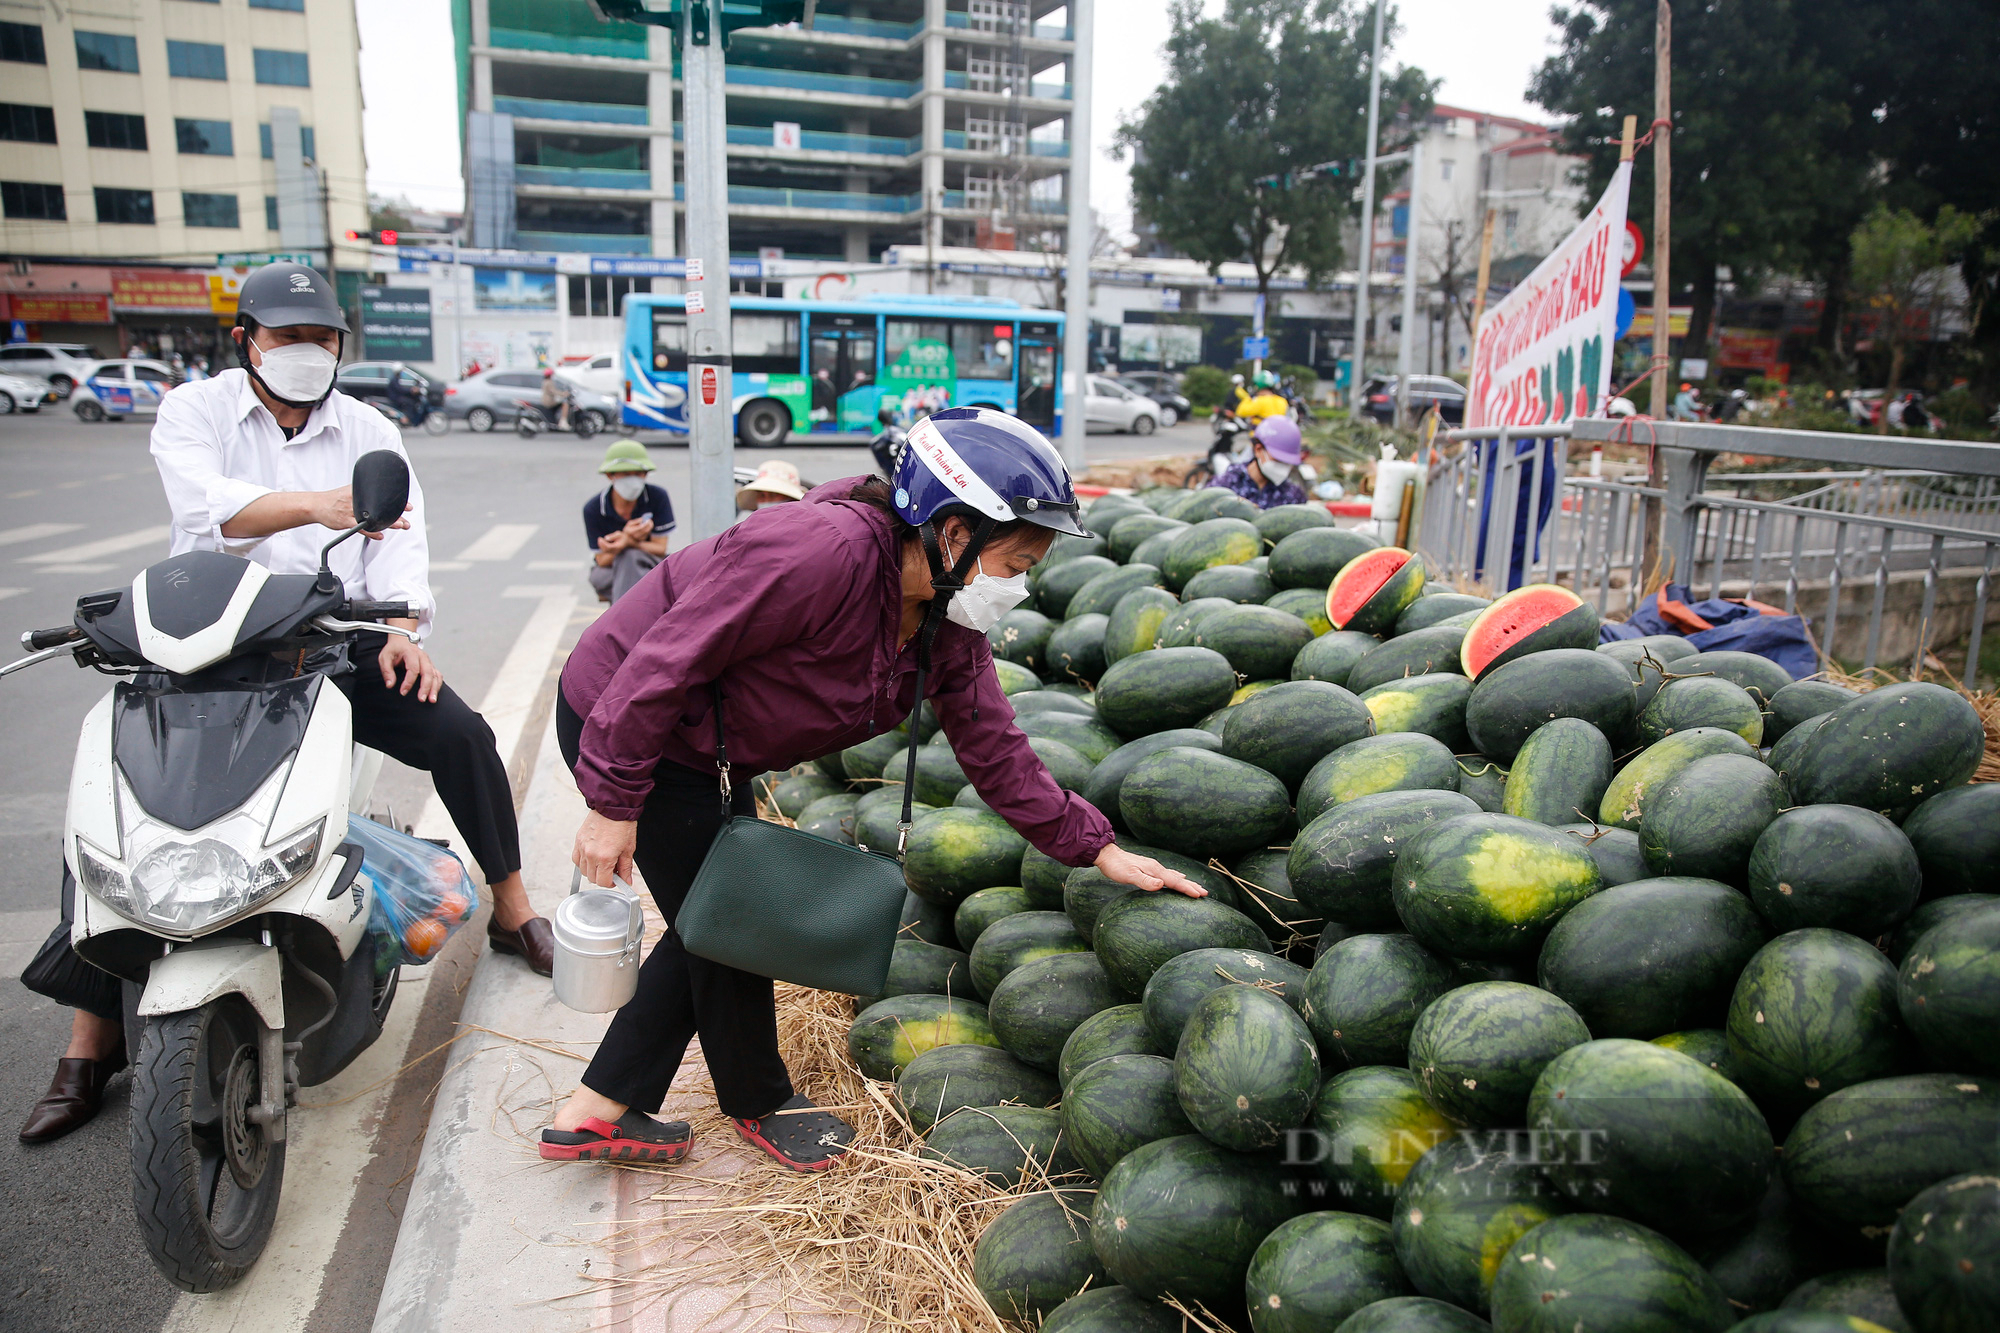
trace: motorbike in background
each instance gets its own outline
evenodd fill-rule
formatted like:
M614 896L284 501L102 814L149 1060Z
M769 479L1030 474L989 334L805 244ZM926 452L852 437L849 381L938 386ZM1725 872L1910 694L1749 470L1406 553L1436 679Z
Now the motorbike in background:
M885 407L878 412L878 423L882 428L870 441L869 447L879 471L884 478L893 480L907 441L907 434L898 423L895 410Z
M535 438L544 432L558 428L538 399L519 398L514 400L518 413L515 423L516 433L526 439ZM581 439L591 439L605 428L607 423L603 412L578 408L571 393L571 407L567 429Z
M1207 456L1185 474L1182 484L1187 488L1204 488L1233 464L1247 459L1251 452L1252 427L1227 404L1216 408L1211 416L1212 437Z
M0 668L0 677L46 660L69 660L121 679L84 719L74 762L64 829L65 895L73 895L72 947L85 961L125 981L127 1044L133 1055L131 1155L136 1219L154 1261L173 1285L192 1292L218 1291L243 1277L265 1248L279 1209L291 1109L301 1088L330 1080L378 1038L398 979L369 927L379 866L363 875L364 848L350 837L350 814L364 811L383 756L354 744L348 700L328 677L348 669L348 648L366 634L416 636L385 621L411 615L407 604L351 600L325 558L339 542L389 528L404 512L411 478L402 456L379 450L357 459L351 481L356 524L326 545L317 574L283 575L237 556L197 550L152 564L128 585L80 597L72 623L23 635L29 655Z

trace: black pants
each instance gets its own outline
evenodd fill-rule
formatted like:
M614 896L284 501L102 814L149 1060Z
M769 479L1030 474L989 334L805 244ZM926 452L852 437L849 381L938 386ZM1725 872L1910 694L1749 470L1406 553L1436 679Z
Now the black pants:
M793 1096L794 1089L779 1052L772 980L691 956L670 929L641 966L635 997L617 1012L581 1082L594 1092L649 1113L659 1110L691 1040L698 1035L722 1113L739 1119L764 1117ZM716 775L661 761L637 825L636 865L664 918L672 923L723 820ZM584 722L559 692L554 719L564 761L574 770ZM746 782L734 789L731 810L738 815L755 814L754 795Z
M335 680L352 705L353 740L430 774L441 800L488 883L512 876L522 865L512 787L490 726L446 684L434 702L419 701L415 686L407 696L383 684L378 658L380 642L364 642L353 649L354 671Z

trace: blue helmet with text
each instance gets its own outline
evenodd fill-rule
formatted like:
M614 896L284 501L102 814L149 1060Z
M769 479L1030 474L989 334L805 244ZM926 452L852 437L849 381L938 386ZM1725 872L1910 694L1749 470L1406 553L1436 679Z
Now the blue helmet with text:
M956 514L969 519L986 518L998 523L1025 521L1065 535L1089 537L1079 520L1079 503L1068 471L1056 449L1039 431L1007 413L985 408L954 408L925 417L911 428L893 479L893 503L899 516L914 527Z

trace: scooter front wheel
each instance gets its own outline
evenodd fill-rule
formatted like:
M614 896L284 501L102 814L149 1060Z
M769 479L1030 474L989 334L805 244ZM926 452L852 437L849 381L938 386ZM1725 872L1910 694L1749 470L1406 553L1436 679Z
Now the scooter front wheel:
M197 1010L148 1018L141 1038L132 1087L133 1206L153 1261L176 1287L196 1293L222 1290L241 1278L258 1259L272 1232L282 1187L286 1144L270 1140L267 1129L250 1118L262 1098L258 1016L242 997L229 994Z

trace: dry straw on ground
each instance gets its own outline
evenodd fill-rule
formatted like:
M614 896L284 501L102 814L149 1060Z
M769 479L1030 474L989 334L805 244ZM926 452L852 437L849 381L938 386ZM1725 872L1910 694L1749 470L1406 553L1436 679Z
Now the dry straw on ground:
M1024 1195L1048 1186L1045 1178L1005 1193L969 1172L918 1156L919 1137L896 1106L891 1085L867 1081L849 1063L845 1045L853 1008L847 997L779 985L778 1016L782 1052L798 1090L856 1124L856 1147L829 1172L792 1174L758 1159L727 1172L626 1168L653 1178L637 1190L639 1218L623 1222L605 1241L617 1260L599 1281L620 1287L615 1300L640 1325L654 1327L667 1306L666 1326L676 1330L909 1330L913 1333L1001 1333L1004 1328L973 1283L974 1245L987 1223ZM667 1112L691 1119L700 1159L702 1145L725 1145L728 1153L749 1154L700 1081L676 1086L699 1105L669 1101ZM702 1318L675 1309L697 1291Z

